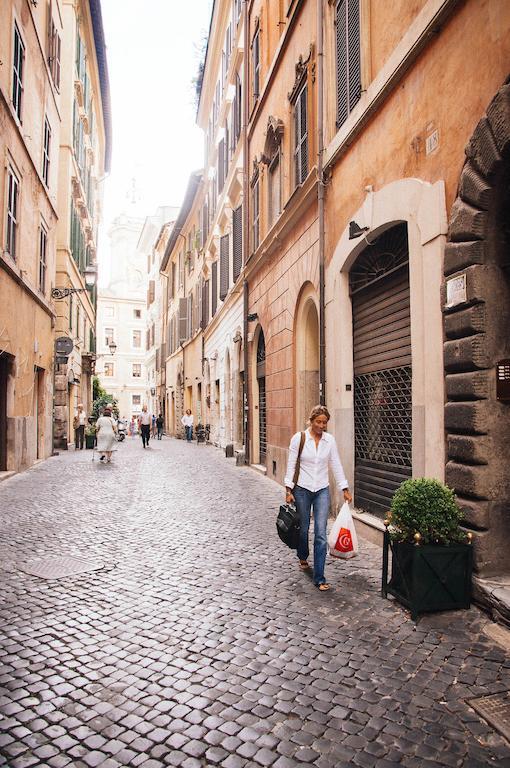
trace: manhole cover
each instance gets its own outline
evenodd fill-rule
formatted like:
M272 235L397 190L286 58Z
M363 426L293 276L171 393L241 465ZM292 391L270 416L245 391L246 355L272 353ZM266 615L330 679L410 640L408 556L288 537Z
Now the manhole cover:
M510 690L502 693L491 695L473 699L468 702L482 717L508 740L510 740Z
M43 559L19 564L19 569L25 573L46 579L57 579L81 574L98 570L104 567L103 563L96 561L90 561L76 557L64 556Z

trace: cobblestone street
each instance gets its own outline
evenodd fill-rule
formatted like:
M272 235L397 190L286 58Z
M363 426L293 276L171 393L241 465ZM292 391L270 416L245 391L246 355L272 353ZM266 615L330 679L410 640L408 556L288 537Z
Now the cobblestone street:
M326 574L334 589L321 594L297 567L295 556L277 539L274 521L283 492L274 482L247 468L238 468L216 448L166 439L143 450L139 439L127 439L108 466L92 460L91 451L64 453L0 484L1 564L0 653L0 765L16 768L33 766L106 768L175 766L224 768L314 766L320 768L414 766L510 766L510 745L466 704L470 698L510 689L510 661L505 651L482 631L488 620L478 609L422 619L416 627L397 603L379 598L380 549L363 541L360 557L344 563L328 560ZM27 572L63 556L94 570L50 580Z

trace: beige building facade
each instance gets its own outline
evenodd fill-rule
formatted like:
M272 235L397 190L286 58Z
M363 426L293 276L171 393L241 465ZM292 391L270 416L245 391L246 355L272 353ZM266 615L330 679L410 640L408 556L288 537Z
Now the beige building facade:
M55 338L67 337L74 344L66 362L57 362L55 373L54 446L65 450L74 440L73 417L79 403L83 403L86 413L90 413L92 401L92 378L94 366L97 291L95 287L87 287L86 272L93 272L97 262L97 247L98 227L101 217L103 178L110 168L111 140L109 84L100 3L96 0L63 0L61 12L65 32L62 46L61 101L62 117L58 177L58 208L56 288L62 289L54 293L56 310Z

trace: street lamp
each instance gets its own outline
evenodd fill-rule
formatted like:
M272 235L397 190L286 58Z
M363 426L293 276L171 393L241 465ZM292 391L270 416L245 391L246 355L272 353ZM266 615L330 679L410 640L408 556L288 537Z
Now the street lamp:
M52 289L51 294L52 298L56 300L60 300L68 297L69 295L80 292L84 292L95 285L97 277L97 266L91 263L84 271L84 277L87 288L80 288L56 287Z

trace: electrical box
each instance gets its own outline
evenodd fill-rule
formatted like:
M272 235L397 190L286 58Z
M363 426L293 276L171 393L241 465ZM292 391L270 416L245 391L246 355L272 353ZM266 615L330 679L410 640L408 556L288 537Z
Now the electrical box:
M496 365L496 395L498 400L510 402L510 359L502 359Z

